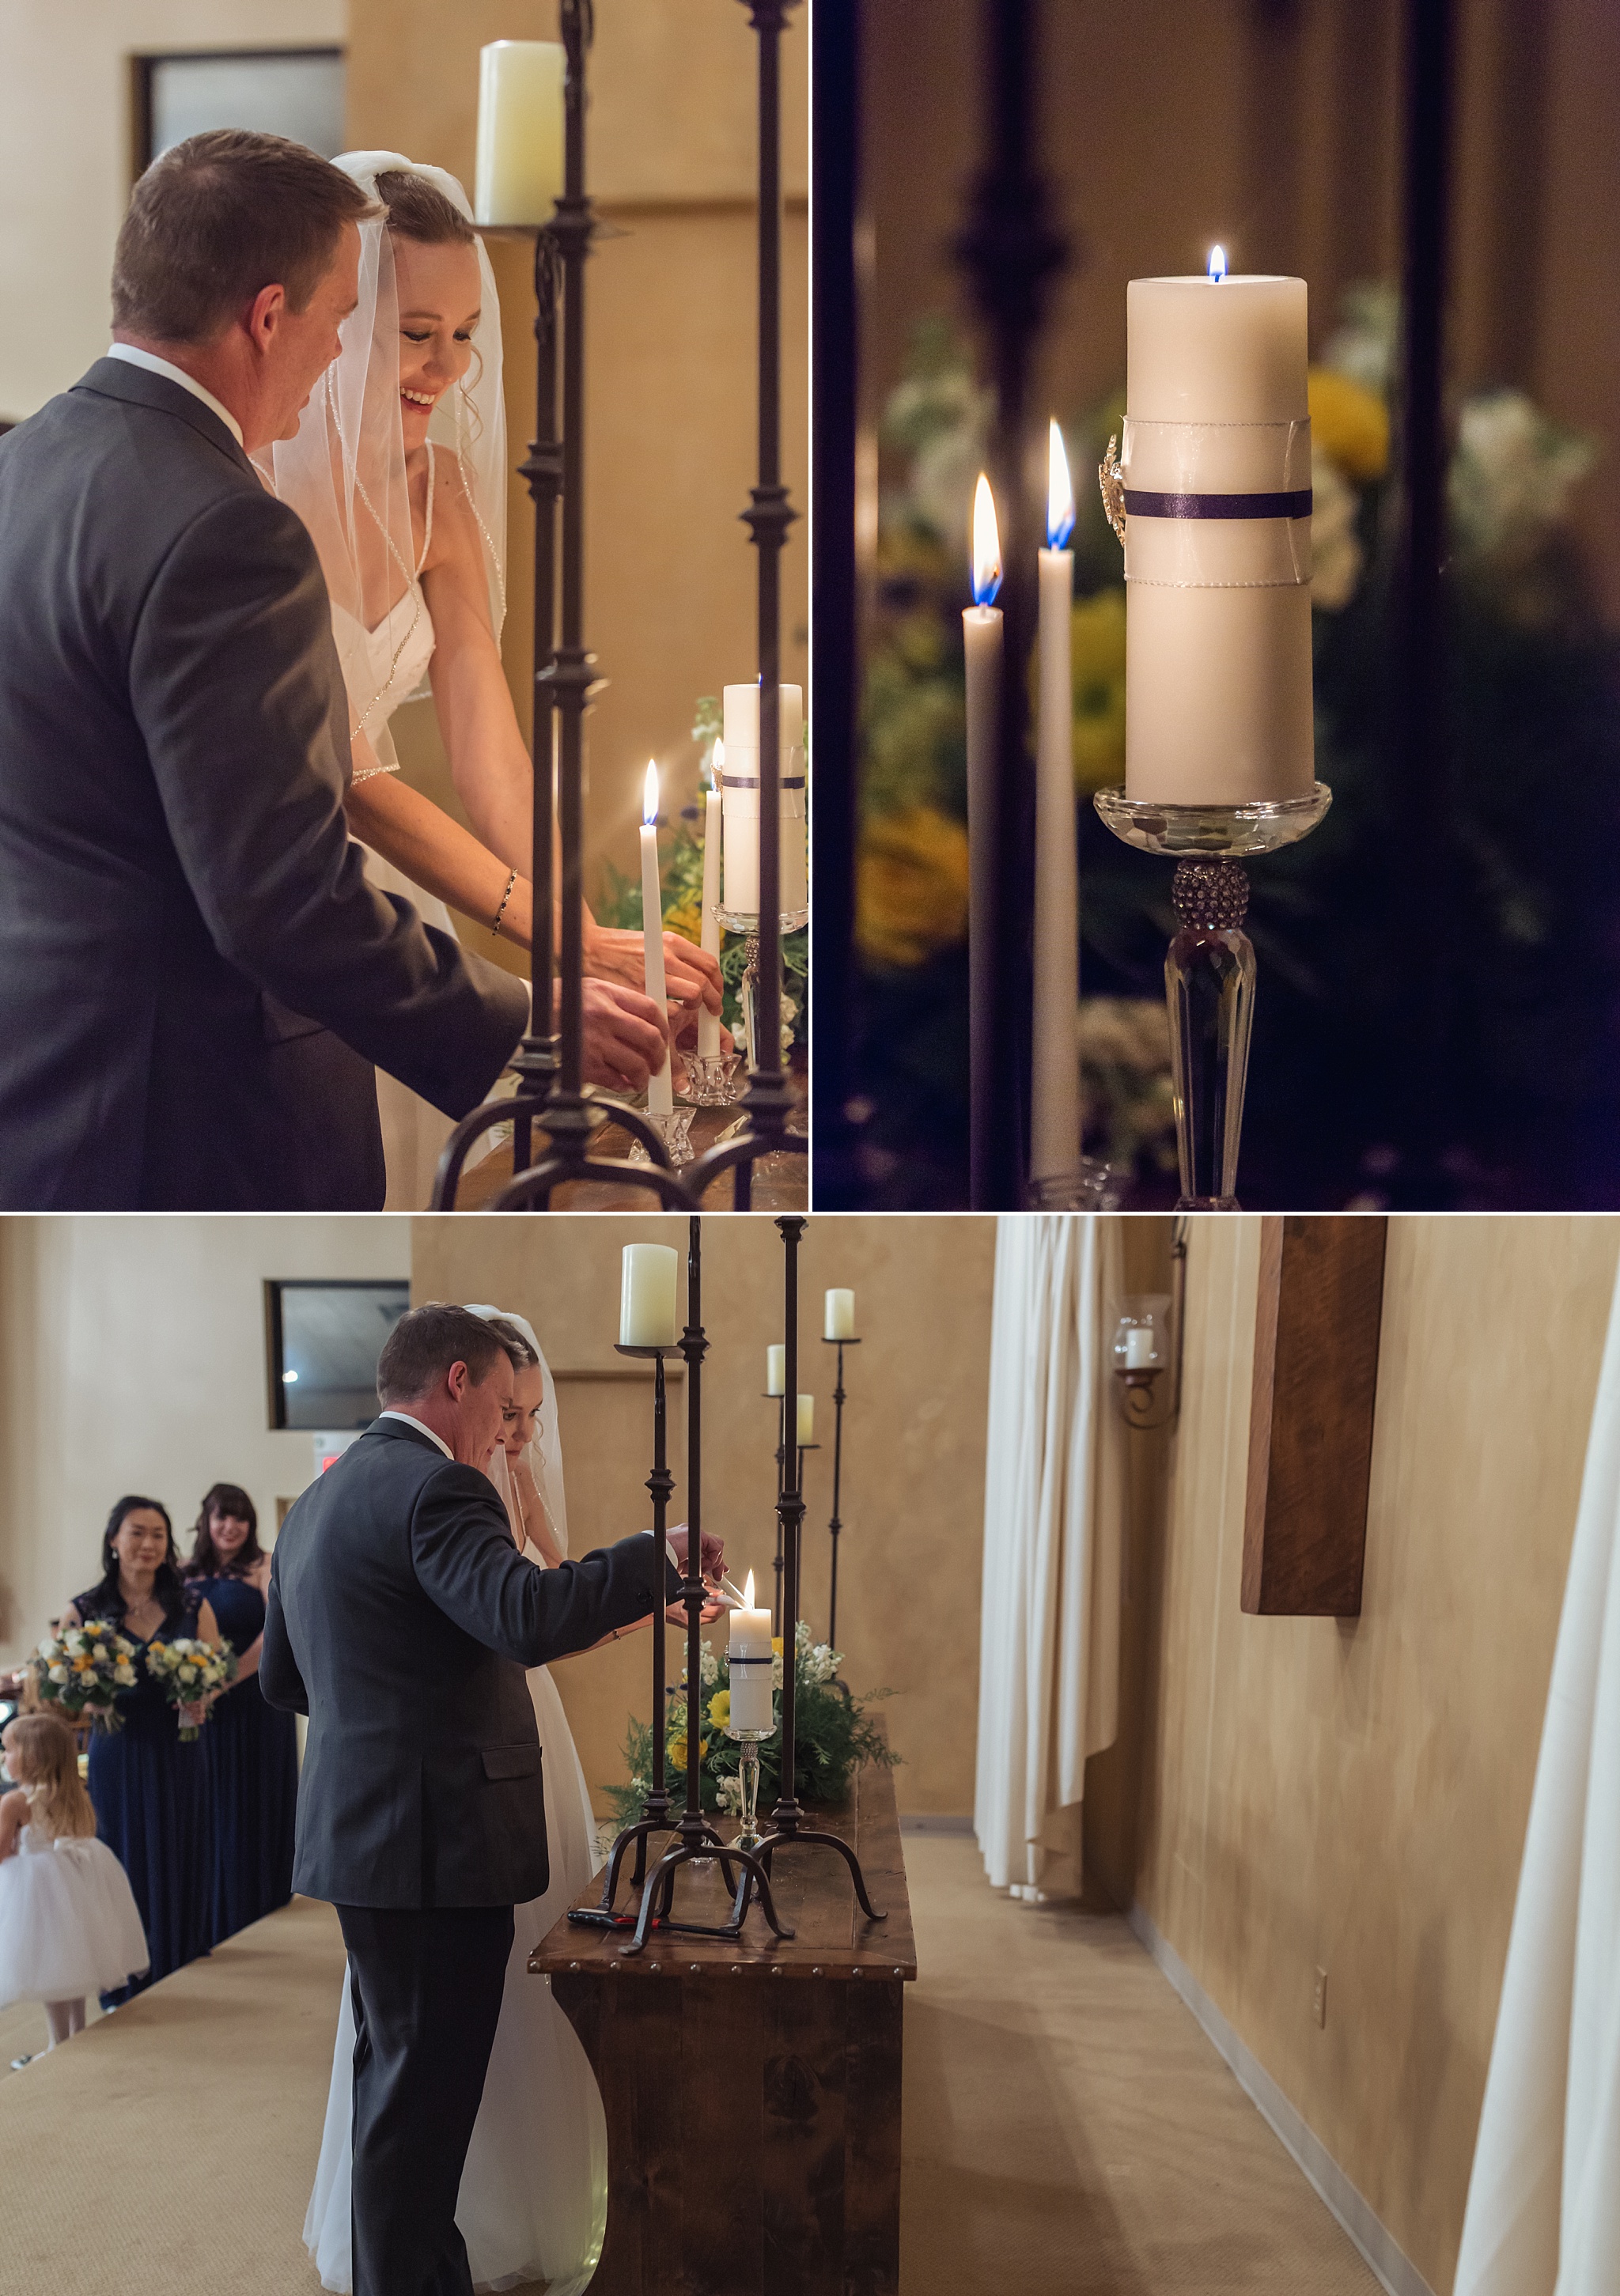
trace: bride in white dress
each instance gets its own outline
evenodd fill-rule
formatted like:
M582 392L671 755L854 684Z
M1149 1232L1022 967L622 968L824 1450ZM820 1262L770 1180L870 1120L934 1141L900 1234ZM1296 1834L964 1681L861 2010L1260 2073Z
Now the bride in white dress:
M527 1956L598 1870L595 1816L561 1700L546 1668L527 1676L543 1752L551 1883L543 1898L515 1908L514 1938L483 2096L463 2172L456 2216L476 2288L499 2290L543 2280L550 2296L580 2296L600 2260L607 2208L606 2133L599 2091L572 2029L552 1998L548 1981L527 1973ZM533 1361L514 1374L514 1407L488 1470L506 1505L518 1545L547 1568L567 1555L567 1527L555 1386L534 1332L522 1317L486 1305L471 1308L530 1352ZM303 2234L326 2290L351 2291L350 2207L353 2016L344 1981L322 2147Z
M383 215L360 226L359 302L342 327L341 354L312 394L294 435L259 458L265 480L308 526L323 564L349 707L353 775L345 808L375 885L408 899L429 924L454 936L447 902L496 937L527 949L532 935L532 769L502 667L507 474L498 302L492 271L461 184L446 172L384 151L344 154L335 163L382 202ZM641 933L600 927L585 910L587 1070L593 1081L637 1087L647 1057L662 1058L646 997ZM378 1079L391 1209L424 1209L449 1120L380 1070ZM401 703L432 694L466 826L400 779L389 720ZM677 934L664 934L667 988L680 1029L695 1029L699 1003L720 1009L719 962Z

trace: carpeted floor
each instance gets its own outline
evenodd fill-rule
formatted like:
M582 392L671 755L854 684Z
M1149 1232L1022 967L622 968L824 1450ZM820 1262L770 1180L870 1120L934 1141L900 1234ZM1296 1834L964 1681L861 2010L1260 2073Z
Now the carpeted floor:
M912 1836L906 1843L923 1976L908 1998L902 2296L1378 2296L1377 2283L1122 1921L1013 1906L986 1890L971 1841ZM330 1909L300 1901L0 2085L0 2286L70 2296L163 2296L200 2280L239 2296L317 2296L317 2284L299 2237L321 2130L342 1956ZM29 2012L14 2011L0 2030L37 2042Z

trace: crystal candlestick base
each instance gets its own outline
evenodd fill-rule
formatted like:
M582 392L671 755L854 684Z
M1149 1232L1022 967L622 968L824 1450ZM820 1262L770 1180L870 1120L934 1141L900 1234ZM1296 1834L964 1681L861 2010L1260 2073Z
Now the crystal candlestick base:
M1165 975L1180 1185L1178 1210L1239 1209L1236 1190L1256 974L1254 947L1242 928L1250 892L1243 859L1296 842L1318 825L1332 803L1328 787L1317 783L1306 797L1231 806L1173 805L1130 798L1122 788L1098 791L1095 808L1109 829L1124 842L1177 860L1171 897L1180 923L1166 953Z
M667 1115L643 1111L644 1119L661 1136L671 1167L678 1168L693 1160L695 1152L690 1139L695 1111L691 1105L678 1104ZM629 1162L651 1166L653 1160L639 1141L632 1141L629 1153Z
M749 1071L758 1068L758 1041L756 996L759 978L760 919L755 913L722 907L716 911L718 922L724 930L743 934L745 943L745 964L739 991ZM800 929L809 921L809 908L803 906L779 914L779 928L783 934Z
M763 1838L758 1827L757 1810L760 1778L759 1745L770 1733L730 1729L726 1733L740 1746L741 1826L735 1843L744 1851L755 1850Z
M687 1053L682 1054L687 1074L686 1097L697 1106L729 1105L741 1096L742 1086L734 1081L740 1061L736 1051L710 1055Z

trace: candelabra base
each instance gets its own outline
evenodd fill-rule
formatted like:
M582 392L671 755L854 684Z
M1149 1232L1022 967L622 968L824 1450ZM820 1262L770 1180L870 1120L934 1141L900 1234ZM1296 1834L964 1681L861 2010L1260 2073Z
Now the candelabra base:
M887 1919L886 1912L876 1908L871 1902L859 1861L854 1850L839 1835L804 1826L800 1816L785 1816L780 1806L773 1815L776 1830L761 1840L752 1857L769 1877L775 1855L786 1849L802 1847L827 1849L843 1859L849 1870L856 1898L864 1918L875 1922Z
M1120 1174L1107 1163L1084 1157L1077 1166L1055 1173L1032 1177L1028 1190L1028 1203L1032 1210L1105 1211L1117 1210L1123 1197Z
M1095 808L1110 830L1128 844L1176 859L1171 900L1181 922L1166 952L1165 977L1180 1185L1178 1210L1238 1210L1237 1178L1256 975L1254 947L1242 928L1249 897L1248 878L1240 860L1294 843L1317 827L1331 804L1331 791L1317 783L1307 797L1240 805L1173 805L1130 798L1122 788L1098 791Z

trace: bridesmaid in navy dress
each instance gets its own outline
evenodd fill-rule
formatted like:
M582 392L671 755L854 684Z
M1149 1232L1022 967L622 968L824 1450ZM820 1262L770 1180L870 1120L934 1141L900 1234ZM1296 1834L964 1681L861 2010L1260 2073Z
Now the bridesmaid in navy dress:
M145 1928L152 1962L146 1975L102 1999L110 2007L209 1950L213 1940L211 1822L201 1742L179 1742L181 1710L169 1704L143 1664L145 1646L153 1640L187 1636L217 1642L220 1632L209 1602L183 1585L168 1511L153 1499L130 1495L116 1502L103 1538L103 1579L63 1611L62 1626L103 1618L136 1645L136 1686L116 1698L122 1727L91 1739L88 1784L101 1835L124 1866Z
M236 1679L217 1697L202 1742L210 1796L214 1837L213 1925L215 1937L223 1939L288 1901L292 1893L297 1775L294 1717L267 1705L257 1680L271 1561L258 1540L256 1511L247 1492L230 1483L216 1483L202 1500L185 1578L189 1593L208 1602L239 1660Z

